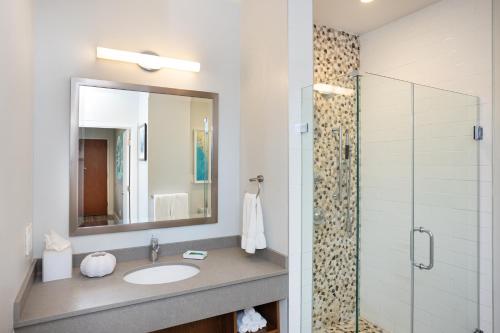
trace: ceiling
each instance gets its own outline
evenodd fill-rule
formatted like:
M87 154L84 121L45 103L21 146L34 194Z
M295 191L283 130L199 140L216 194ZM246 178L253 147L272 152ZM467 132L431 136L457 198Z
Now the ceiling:
M373 2L365 4L358 0L314 0L314 22L319 25L324 25L355 34L360 35L380 27L390 22L419 10L440 0L374 0Z

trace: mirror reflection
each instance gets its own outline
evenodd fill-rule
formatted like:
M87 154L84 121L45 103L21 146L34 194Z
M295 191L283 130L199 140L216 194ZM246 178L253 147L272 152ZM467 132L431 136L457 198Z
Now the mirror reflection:
M202 218L211 216L212 140L214 103L212 99L195 97L86 86L79 86L78 115L78 227L87 227Z

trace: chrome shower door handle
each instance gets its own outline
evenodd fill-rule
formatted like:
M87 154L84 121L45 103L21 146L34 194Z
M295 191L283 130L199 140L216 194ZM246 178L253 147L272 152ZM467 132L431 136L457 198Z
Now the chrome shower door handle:
M414 262L413 265L418 268L424 270L431 270L434 266L434 237L433 233L429 230L422 227L417 227L413 229L413 232L426 233L429 237L429 263L430 264L426 265L422 263L418 263L418 264ZM414 244L412 244L413 248ZM412 237L413 239L413 234Z

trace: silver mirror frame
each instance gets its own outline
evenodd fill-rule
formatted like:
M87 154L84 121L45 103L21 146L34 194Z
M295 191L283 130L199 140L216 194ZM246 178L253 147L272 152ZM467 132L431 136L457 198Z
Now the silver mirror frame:
M217 223L218 219L218 118L219 95L217 93L151 86L83 78L71 78L71 106L70 129L70 159L69 186L69 236L76 236L144 230L176 227ZM111 225L87 227L78 228L78 152L79 148L78 144L79 140L79 88L82 86L97 87L104 88L126 90L191 97L211 99L213 102L213 125L211 183L211 216L209 217L162 221L117 225Z

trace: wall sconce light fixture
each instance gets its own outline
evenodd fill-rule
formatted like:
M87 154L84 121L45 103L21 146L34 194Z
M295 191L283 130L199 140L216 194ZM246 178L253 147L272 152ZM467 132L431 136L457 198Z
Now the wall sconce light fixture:
M119 61L133 63L138 65L145 70L150 71L156 71L162 68L167 68L185 71L198 72L200 71L200 63L196 62L165 57L161 57L152 52L145 52L141 53L119 50L101 47L97 47L96 52L97 58L102 59Z

